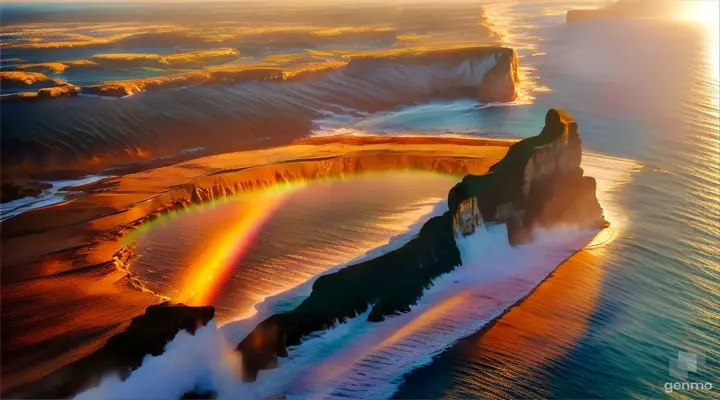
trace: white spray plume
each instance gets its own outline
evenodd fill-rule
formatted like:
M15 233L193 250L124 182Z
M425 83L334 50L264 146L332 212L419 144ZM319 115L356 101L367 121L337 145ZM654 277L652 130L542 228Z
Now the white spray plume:
M146 356L140 368L132 372L127 380L122 381L116 376L108 376L96 387L81 393L75 397L76 400L115 399L179 399L186 393L193 390L201 392L228 385L229 382L239 379L240 355L230 345L218 330L214 318L205 326L197 330L193 336L183 329L166 345L165 352L159 356Z

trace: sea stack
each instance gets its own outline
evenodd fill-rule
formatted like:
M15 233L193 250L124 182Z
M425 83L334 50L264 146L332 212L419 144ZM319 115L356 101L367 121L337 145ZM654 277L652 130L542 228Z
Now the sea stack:
M462 265L456 237L469 235L491 223L507 223L510 244L519 244L532 239L534 228L567 225L602 228L607 224L595 193L595 179L585 176L581 167L582 147L577 124L567 112L552 108L546 115L545 126L539 135L522 140L511 146L504 158L482 175L468 175L450 191L448 198L449 211L426 222L417 237L398 249L371 260L352 265L316 279L310 295L295 310L271 316L257 326L236 348L243 356L244 380L254 380L259 370L277 367L277 357L288 357L288 346L299 344L307 334L327 329L370 310L367 319L372 322L381 322L388 316L408 312L437 277Z
M470 198L475 198L483 222L507 223L511 244L517 244L530 239L534 228L565 224L586 227L601 227L606 225L602 209L595 195L596 183L594 178L585 176L580 164L582 156L582 144L578 131L578 125L564 110L552 109L546 114L545 126L539 135L522 140L510 147L506 156L483 175L468 175L449 192L448 201L450 210L460 211L462 202ZM460 226L461 232L471 232L470 227Z

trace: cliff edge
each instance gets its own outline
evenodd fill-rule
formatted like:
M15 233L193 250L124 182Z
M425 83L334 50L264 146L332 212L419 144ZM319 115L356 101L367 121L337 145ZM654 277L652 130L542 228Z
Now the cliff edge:
M582 155L582 144L578 131L578 125L564 110L552 109L546 114L545 126L539 135L522 140L511 146L506 156L499 162L491 167L488 173L481 175L468 175L449 192L448 199L449 208L460 215L475 211L481 215L473 218L466 216L456 218L459 222L455 233L474 232L473 227L461 222L478 220L487 222L504 223L508 225L509 240L512 245L531 240L534 228L565 224L586 227L602 227L606 225L602 209L595 195L596 183L594 178L585 176L580 166ZM473 201L473 207L462 205L469 200Z
M194 334L197 329L207 324L215 315L214 307L193 307L177 304L165 303L148 307L143 315L133 318L125 330L113 336L97 351L62 368L38 382L23 387L7 395L11 397L32 398L65 398L73 396L86 389L98 384L105 375L115 374L121 379L126 379L132 371L140 366L147 355L157 356L163 353L166 345L182 330Z
M352 265L316 279L310 295L295 310L271 316L257 326L236 348L243 356L244 380L254 380L259 370L277 367L277 357L288 357L288 346L300 344L304 337L314 332L324 330L370 310L367 319L372 322L382 321L386 316L409 312L436 277L451 271L462 263L455 240L458 236L471 234L487 223L507 223L510 244L518 244L532 239L534 228L558 225L573 225L587 227L603 227L607 224L595 194L596 183L592 177L586 177L581 168L582 146L576 122L565 111L552 109L546 115L545 126L539 135L520 141L512 146L506 155L484 175L468 175L450 191L448 198L449 211L426 222L417 237L398 249L371 260Z

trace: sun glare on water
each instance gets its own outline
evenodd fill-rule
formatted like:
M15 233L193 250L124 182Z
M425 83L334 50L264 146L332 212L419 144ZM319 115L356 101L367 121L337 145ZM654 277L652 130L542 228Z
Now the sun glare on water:
M711 0L697 1L689 0L678 3L682 5L678 10L678 19L698 24L703 27L706 32L706 38L708 49L707 55L710 62L710 78L717 84L719 76L720 64L720 0ZM717 104L717 93L712 93L714 102Z
M720 17L720 0L707 0L703 1L684 1L680 15L682 19L700 22L707 25L716 27L719 25Z

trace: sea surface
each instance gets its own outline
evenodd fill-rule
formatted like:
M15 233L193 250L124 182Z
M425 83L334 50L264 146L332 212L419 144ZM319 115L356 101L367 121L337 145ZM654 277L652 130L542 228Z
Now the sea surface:
M608 398L613 399L718 398L720 394L720 121L718 22L710 13L681 15L675 20L633 19L564 24L564 11L575 6L592 6L602 2L525 0L521 1L481 1L484 42L506 44L518 50L523 77L520 99L512 104L481 104L473 100L423 101L390 111L361 111L344 107L316 111L312 134L454 134L519 138L537 135L548 108L564 108L578 121L585 151L584 169L599 180L599 196L612 228L602 240L593 242L593 232L549 231L544 240L522 249L509 248L497 227L460 245L465 266L441 278L412 312L380 324L368 324L362 316L290 349L294 356L250 385L225 382L233 365L205 361L212 357L223 358L219 334L203 329L197 338L181 336L168 350L168 356L149 360L126 385L106 381L98 391L85 394L120 398L150 390L174 395L194 387L156 385L164 370L174 382L212 374L214 386L226 388L225 397L237 398L275 395L279 386L291 397L398 398ZM387 251L432 213L443 209L431 200L445 189L442 182L429 191L407 192L386 206L367 199L356 206L374 210L350 226L339 224L331 229L358 239L355 243L340 243L333 237L326 238L336 251L326 259L316 258L304 277L334 269L362 254ZM235 321L224 321L219 332L236 344L265 316L294 307L310 290L310 283L295 279L284 293L262 285L255 300L244 299ZM207 86L193 92L203 100L173 99L185 111L215 103L218 114L236 112L233 100L246 95L244 88L214 88ZM126 113L117 122L125 129L140 126L148 104L159 106L173 95L153 95L137 103L115 100ZM119 132L99 132L88 147L139 140L127 147L157 144L157 139L137 130L123 137ZM178 286L163 287L167 273L143 264L139 259L140 277L159 294L172 295ZM274 245L269 232L304 216L288 215L268 224L254 262L283 267L261 253ZM680 351L694 353L699 365L683 380L669 372ZM677 382L712 383L713 390L667 390ZM375 223L400 209L409 211L390 227ZM292 200L298 203L319 197L327 186L319 186ZM418 11L426 30L449 27L451 22L431 24L433 18ZM151 121L183 120L176 115L154 113ZM163 226L138 232L151 242ZM299 257L312 258L315 243L298 250ZM108 104L91 106L103 115L115 115ZM56 105L48 107L58 115L78 105ZM82 124L93 124L95 116L77 114ZM166 225L185 223L186 229L196 222L172 220ZM584 246L582 251L556 269L565 258ZM145 260L151 260L152 244L145 249ZM254 307L258 315L245 314L246 307ZM252 211L266 219L267 209ZM208 221L218 211L205 210ZM200 225L198 233L214 230ZM66 153L82 153L83 149L73 148ZM443 29L443 41L453 37ZM313 201L303 207L323 207ZM528 294L523 303L506 310ZM409 22L407 30L421 29ZM370 25L380 22L367 16Z
M132 263L132 270L146 288L160 295L192 305L214 304L219 323L256 314L255 306L267 298L291 289L326 271L357 261L370 251L386 244L390 239L399 235L416 234L421 225L446 197L448 192L457 182L458 176L409 171L379 173L303 184L239 197L172 216L145 226L126 240L132 245L137 257ZM247 243L247 248L238 249L237 243Z
M486 331L468 337L406 377L394 398L531 398L718 398L720 381L720 151L717 22L637 20L601 21L570 25L562 24L562 15L528 16L540 9L553 10L559 2L524 2L518 6L487 5L492 19L493 8L509 26L517 26L513 39L537 46L532 51L544 55L527 57L521 61L537 68L531 73L550 91L536 93L533 105L472 110L473 104L462 102L437 105L438 113L402 111L412 130L441 128L440 119L474 130L509 131L526 137L536 131L535 123L550 106L564 108L578 121L585 150L633 160L642 165L626 185L619 187L611 202L618 215L610 219L619 226L617 235L607 246L590 252L581 262L563 266L556 272L560 281L543 283L560 291L565 284L581 292L598 288L590 304L557 298L549 294L533 300L533 296ZM712 382L715 391L665 391L667 383L683 382L669 374L669 363L681 350L704 355L705 363L689 374L687 382ZM377 126L396 117L388 114Z

